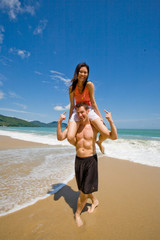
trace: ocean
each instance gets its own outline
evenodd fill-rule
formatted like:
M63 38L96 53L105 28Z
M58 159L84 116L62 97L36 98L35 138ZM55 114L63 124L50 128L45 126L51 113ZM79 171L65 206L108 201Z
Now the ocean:
M16 149L0 150L0 210L0 216L13 212L30 205L41 199L45 198L59 190L63 186L74 177L74 170L75 148L68 143L67 140L59 142L56 137L56 128L18 128L0 127L0 136L8 136L12 138L45 144L49 144L50 146L42 148L40 147L32 148ZM118 129L118 139L114 141L110 140L106 140L104 143L106 156L127 160L141 164L147 165L153 167L160 167L160 130L130 129ZM102 155L97 146L97 152L100 157Z

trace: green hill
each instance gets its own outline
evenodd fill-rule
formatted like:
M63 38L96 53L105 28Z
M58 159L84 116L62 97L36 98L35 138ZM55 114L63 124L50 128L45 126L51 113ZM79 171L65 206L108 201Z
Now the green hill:
M47 124L48 127L57 127L57 123L59 123L57 121L53 121L53 122ZM66 127L68 125L66 123L62 123L61 125L62 127Z
M55 121L54 121L50 123L45 123L38 121L31 121L31 122L24 120L13 117L3 116L5 115L0 115L0 126L11 127L57 127L57 123L59 122ZM66 123L62 123L62 127L66 127L67 125Z
M39 127L38 125L24 120L13 117L9 117L1 115L0 116L0 126L15 127Z
M45 123L38 121L31 121L31 123L38 125L40 127L46 127L46 123Z
M45 123L38 121L32 121L31 123L37 124L39 127L57 127L57 123L59 122L55 121L54 121L50 123ZM66 127L68 125L66 123L62 123L62 127Z

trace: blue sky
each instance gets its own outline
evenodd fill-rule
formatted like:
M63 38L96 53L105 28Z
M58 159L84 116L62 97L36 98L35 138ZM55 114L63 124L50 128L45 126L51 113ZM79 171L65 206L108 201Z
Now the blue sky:
M81 62L86 62L90 67L90 72L89 79L92 80L95 86L95 98L100 111L104 117L103 110L105 109L111 112L117 128L160 128L160 43L160 0L153 0L81 0L77 1L73 0L41 0L37 1L29 0L22 1L18 0L0 0L0 113L4 115L16 117L28 120L39 120L45 122L50 122L58 119L60 113L67 109L67 118L69 110L69 100L68 91L69 81L73 76L76 65Z

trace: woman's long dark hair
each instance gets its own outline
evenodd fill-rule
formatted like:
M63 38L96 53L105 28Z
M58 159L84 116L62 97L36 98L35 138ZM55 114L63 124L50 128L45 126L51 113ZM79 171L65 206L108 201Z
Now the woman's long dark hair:
M83 84L83 88L82 92L83 92L87 83L89 74L89 66L85 63L81 63L77 65L75 70L74 75L71 81L72 82L72 86L71 84L72 88L71 92L72 91L75 89L78 82L78 74L80 70L81 67L86 67L88 71L88 75L84 83Z

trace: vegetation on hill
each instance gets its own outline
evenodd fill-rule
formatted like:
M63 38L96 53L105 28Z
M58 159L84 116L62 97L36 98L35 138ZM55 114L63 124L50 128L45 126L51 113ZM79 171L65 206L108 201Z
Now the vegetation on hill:
M43 123L39 121L31 121L31 122L24 120L13 117L3 116L5 115L0 115L0 126L9 127L57 127L57 121L54 121L50 123ZM67 124L63 123L62 122L62 127L66 127Z
M13 117L9 117L1 115L0 116L0 126L15 127L39 127L38 125L24 120Z
M40 127L46 127L46 124L42 122L38 121L31 121L31 123L38 125Z
M59 122L55 121L54 121L50 123L45 123L38 121L32 121L31 123L37 124L39 127L57 127L57 123ZM62 127L66 127L68 125L66 123L62 123Z

